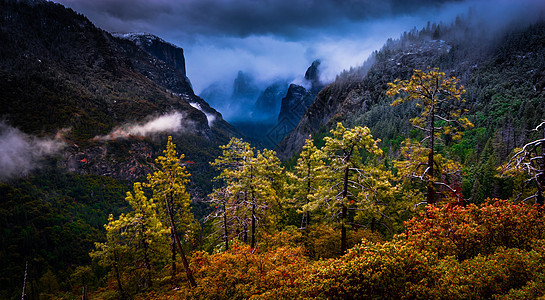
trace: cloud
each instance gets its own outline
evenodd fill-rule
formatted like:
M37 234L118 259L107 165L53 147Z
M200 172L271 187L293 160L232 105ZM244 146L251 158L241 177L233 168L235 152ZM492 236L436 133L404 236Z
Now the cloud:
M161 133L174 133L184 131L189 131L193 130L193 123L184 119L184 115L179 112L174 112L172 113L163 115L148 121L142 124L136 123L130 123L117 127L108 134L104 136L98 136L93 139L98 140L112 140L126 138L134 136L146 137Z
M347 69L361 65L372 52L381 48L387 38L396 38L413 27L422 28L428 21L449 23L453 21L456 15L467 13L470 6L474 8L475 15L481 16L485 24L501 26L514 18L541 11L545 8L545 0L469 0L465 1L449 0L300 0L179 0L175 1L159 0L132 0L129 5L126 0L56 0L86 15L98 26L112 32L146 32L157 35L169 42L184 48L187 73L197 94L214 82L223 81L231 85L239 70L252 74L260 81L300 77L315 58L322 61L321 69L326 81L334 79L335 75Z
M60 139L60 134L54 139L40 138L28 135L15 128L8 125L4 122L0 122L0 182L13 177L17 177L26 175L33 170L40 167L40 163L43 158L47 156L56 154L66 146L64 142Z
M372 19L410 14L425 8L436 8L445 3L454 3L462 1L450 0L421 0L417 1L391 0L376 1L372 0L266 0L262 1L248 0L191 0L175 1L157 0L153 1L145 0L132 0L129 5L126 0L56 0L85 14L97 21L108 30L117 30L122 23L132 27L139 25L151 28L166 28L167 24L171 26L170 30L178 30L195 35L210 35L244 37L255 35L266 35L297 36L304 29L329 27L346 21L353 22L366 21Z

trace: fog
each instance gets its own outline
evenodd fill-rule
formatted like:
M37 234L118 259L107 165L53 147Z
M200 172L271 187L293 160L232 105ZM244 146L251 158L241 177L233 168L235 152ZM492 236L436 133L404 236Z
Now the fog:
M111 140L128 138L132 136L149 137L161 133L172 133L190 131L194 131L194 125L192 122L185 119L183 114L179 112L174 112L153 118L149 118L147 121L140 123L128 123L113 129L109 134L102 136L98 136L93 139L98 140Z
M201 94L211 84L231 86L239 71L253 75L258 83L284 78L300 79L309 65L316 59L321 59L321 77L324 82L332 81L339 72L361 65L374 50L379 50L388 38L396 38L415 27L423 28L428 21L449 24L460 14L467 14L469 7L488 26L500 28L517 18L532 19L545 9L545 0L480 0L466 1L444 0L416 0L411 1L395 0L374 1L362 0L285 0L265 1L243 0L192 0L176 1L158 0L154 1L134 0L128 6L126 0L55 0L89 17L97 26L113 32L148 32L183 48L185 53L187 74L197 94ZM230 112L220 110L225 116Z
M0 182L13 177L24 176L33 170L41 167L42 160L47 156L57 154L67 145L62 140L60 132L55 139L41 138L28 135L0 120Z

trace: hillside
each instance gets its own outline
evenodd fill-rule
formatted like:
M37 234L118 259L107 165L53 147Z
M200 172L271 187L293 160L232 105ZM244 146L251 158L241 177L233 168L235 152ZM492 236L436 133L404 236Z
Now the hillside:
M4 45L0 49L0 102L3 108L1 116L9 126L19 129L25 134L43 138L62 139L64 146L58 166L80 174L106 175L114 178L134 180L146 174L150 169L151 157L155 156L160 141L166 139L166 132L192 142L179 143L183 153L187 154L189 160L205 163L212 156L208 153L237 133L235 129L223 120L220 114L194 94L186 74L182 50L159 39L147 37L153 45L116 37L96 27L84 17L58 4L44 1L1 1L0 42ZM152 121L165 116L173 118L178 124L171 124L149 131L131 131L131 127L148 125ZM120 129L127 131L126 135L114 135L110 133Z
M411 129L408 120L419 112L413 107L407 106L393 108L389 105L393 100L385 95L387 83L399 79L408 79L414 69L425 69L429 67L438 67L449 75L459 77L467 92L464 96L471 120L476 126L471 135L478 134L471 146L474 160L478 158L488 140L496 146L500 161L516 146L527 142L529 129L534 128L545 115L544 101L545 93L543 83L545 76L542 58L545 54L543 41L545 24L541 21L533 26L514 24L508 29L493 31L484 23L479 23L470 17L459 17L452 25L432 24L421 30L414 29L405 33L398 39L389 41L380 51L376 51L363 66L339 74L337 79L321 91L293 131L284 139L277 149L280 157L287 160L300 150L305 140L311 133L321 135L339 121L351 126L364 125L371 127L373 135L382 139L384 147L395 150L402 136L408 136Z
M27 264L30 295L39 295L36 291L42 289L42 275L54 272L61 283L67 283L75 268L89 263L88 253L96 241L105 239L104 226L109 214L118 215L128 209L124 199L131 181L140 180L154 169L154 160L161 152L169 134L177 141L179 151L186 155L184 163L192 174L190 189L195 199L201 199L210 189L214 172L208 162L220 153L218 146L239 135L238 131L224 120L220 114L194 93L185 72L183 50L151 35L131 35L132 39L117 37L93 25L86 17L62 6L48 1L23 1L1 0L0 5L0 270L0 298L8 299L17 293L20 298L20 283ZM196 204L194 210L197 215L204 215L206 206ZM149 41L153 44L140 43L137 39ZM54 286L59 287L55 278Z

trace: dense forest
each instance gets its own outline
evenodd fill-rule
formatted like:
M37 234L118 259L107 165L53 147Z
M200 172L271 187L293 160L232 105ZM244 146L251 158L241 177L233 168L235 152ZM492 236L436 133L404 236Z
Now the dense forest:
M429 24L388 42L361 67L345 71L321 91L294 131L276 151L257 148L237 136L226 122L220 128L208 127L205 116L142 76L136 58L132 63L123 53L131 52L150 59L126 41L121 41L86 23L85 17L70 12L78 29L89 26L102 43L97 57L106 57L109 43L120 53L110 53L124 68L108 71L103 66L84 63L90 75L80 81L76 75L78 68L57 66L67 53L57 51L41 57L50 70L43 73L26 66L32 76L16 73L8 76L12 59L2 60L0 74L11 80L2 81L2 101L11 108L6 116L26 116L11 122L29 134L48 133L69 123L76 129L64 138L85 147L109 151L108 164L124 163L128 153L138 153L134 145L146 145L150 162L138 157L147 171L128 178L81 172L68 172L60 157L44 157L40 167L21 177L0 180L0 299L273 299L296 298L341 299L536 299L545 296L545 219L544 203L545 173L545 22L514 24L507 30L493 33L462 16L450 24ZM171 106L187 109L201 124L204 135L131 136L104 144L86 138L109 132L125 114L130 114L134 90L127 87L140 87ZM49 108L77 110L78 114L56 111L60 118L38 125L51 114L37 106L32 112L21 110L35 98L29 93L17 107L9 96L26 86L38 86L32 93L67 96L47 104ZM110 89L119 94L118 100L130 106L116 106L116 117L109 116ZM33 9L6 0L3 4L18 12L5 15L14 18ZM96 73L109 74L121 72L111 87ZM87 106L82 110L73 99L77 91ZM3 57L18 57L19 53L2 47ZM66 18L64 8L53 4L51 11ZM89 89L89 82L105 95L96 96ZM15 42L5 29L0 38ZM144 103L147 108L160 107L165 103ZM35 9L43 15L48 11Z

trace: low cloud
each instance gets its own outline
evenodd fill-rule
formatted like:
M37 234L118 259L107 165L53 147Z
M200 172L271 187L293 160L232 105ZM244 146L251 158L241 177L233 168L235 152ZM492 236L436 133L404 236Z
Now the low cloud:
M61 130L55 139L40 138L28 135L15 128L8 125L4 122L0 122L0 182L15 177L24 176L41 166L41 162L45 157L59 153L66 145L61 139Z
M179 112L174 112L172 113L163 115L159 117L150 120L144 123L131 123L123 125L112 130L108 135L95 137L94 140L112 140L126 138L133 136L146 137L152 136L161 133L173 133L193 130L193 122L185 120L184 115Z

